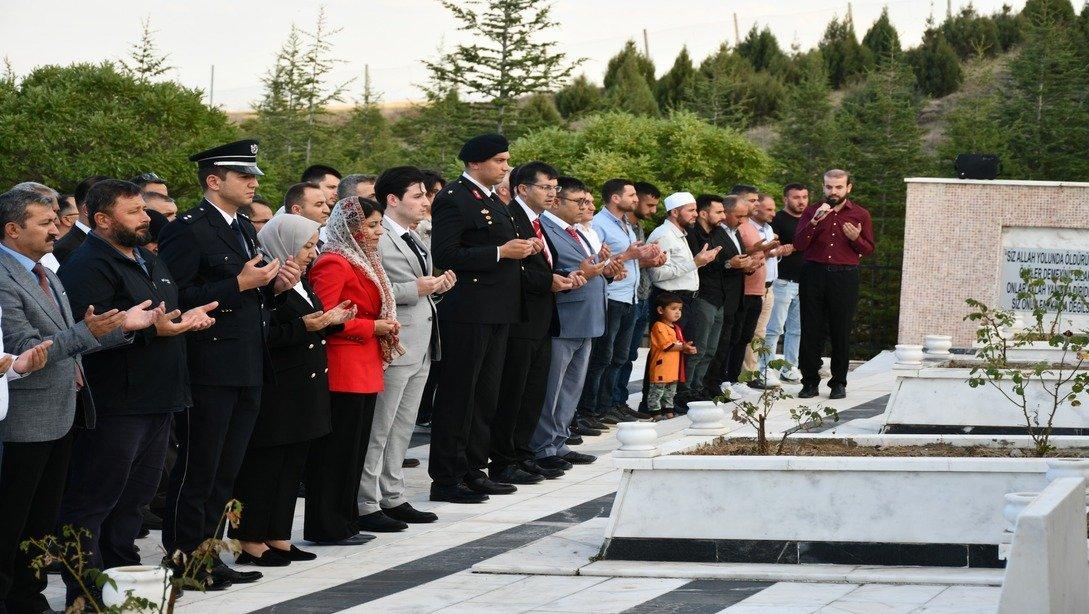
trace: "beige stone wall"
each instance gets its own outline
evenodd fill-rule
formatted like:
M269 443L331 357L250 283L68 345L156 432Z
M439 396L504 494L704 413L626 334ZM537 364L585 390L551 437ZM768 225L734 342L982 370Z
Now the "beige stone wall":
M975 325L962 319L968 312L965 301L969 296L994 305L998 300L1003 227L1089 228L1089 183L955 180L951 179L907 178L907 191L903 268L898 337L899 343L922 344L925 334L948 334L953 336L954 347L969 347L974 340Z

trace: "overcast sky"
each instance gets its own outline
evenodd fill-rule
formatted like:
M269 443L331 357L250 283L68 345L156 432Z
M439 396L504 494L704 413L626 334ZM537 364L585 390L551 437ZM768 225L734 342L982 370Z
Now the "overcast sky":
M170 56L171 78L190 86L208 90L211 65L215 66L215 103L229 110L246 109L262 94L261 77L268 70L292 23L311 29L323 4L332 24L344 28L334 39L334 56L343 61L333 75L339 82L358 77L350 92L356 98L361 91L364 66L369 64L373 87L388 101L419 99L417 84L425 82L427 74L419 60L435 56L438 48L466 40L438 0L106 0L0 0L0 55L6 56L18 75L41 65L123 58L139 35L141 18L150 17L160 50ZM742 37L753 24L770 27L785 49L795 42L803 49L815 46L830 18L847 14L847 1L826 0L557 0L552 15L561 25L549 34L564 53L587 59L580 69L599 83L607 61L630 37L643 45L643 28L648 32L650 54L660 75L668 69L684 44L697 63L724 41L734 43L733 16L736 12ZM931 0L854 1L855 28L860 38L885 5L906 46L918 43L932 9ZM974 5L981 14L999 10L1003 0L975 0ZM938 0L933 10L939 22L946 10L946 0ZM953 0L954 12L968 1ZM1016 11L1025 0L1009 0Z

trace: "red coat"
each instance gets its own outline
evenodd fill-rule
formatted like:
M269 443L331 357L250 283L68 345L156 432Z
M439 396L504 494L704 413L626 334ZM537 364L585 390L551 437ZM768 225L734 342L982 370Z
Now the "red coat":
M378 344L375 334L375 320L380 318L381 302L380 291L370 279L341 255L333 253L324 253L314 262L309 273L310 284L324 306L331 308L348 299L359 308L356 317L344 324L344 329L327 337L328 378L330 391L352 393L375 393L383 391L383 372Z

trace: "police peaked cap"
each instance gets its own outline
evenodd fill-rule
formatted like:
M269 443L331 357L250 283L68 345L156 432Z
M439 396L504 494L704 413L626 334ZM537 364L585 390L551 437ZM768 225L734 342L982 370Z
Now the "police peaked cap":
M259 147L259 141L254 139L246 139L215 147L193 155L189 157L189 161L198 163L198 170L213 168L222 168L242 173L257 175L264 175L255 162Z
M497 133L490 133L474 137L465 142L458 155L459 159L466 163L486 161L498 154L509 150L509 144L507 138Z

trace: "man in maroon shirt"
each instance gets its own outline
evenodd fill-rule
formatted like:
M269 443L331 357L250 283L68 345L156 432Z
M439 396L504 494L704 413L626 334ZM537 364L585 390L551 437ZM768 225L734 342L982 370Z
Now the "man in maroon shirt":
M867 210L848 199L852 186L850 175L845 170L833 169L824 174L824 202L809 205L799 220L793 242L796 249L805 252L806 261L803 265L799 287L801 320L800 366L803 386L798 398L810 398L818 395L819 373L826 332L831 344L830 399L846 398L849 339L859 293L859 260L875 251L871 219Z

